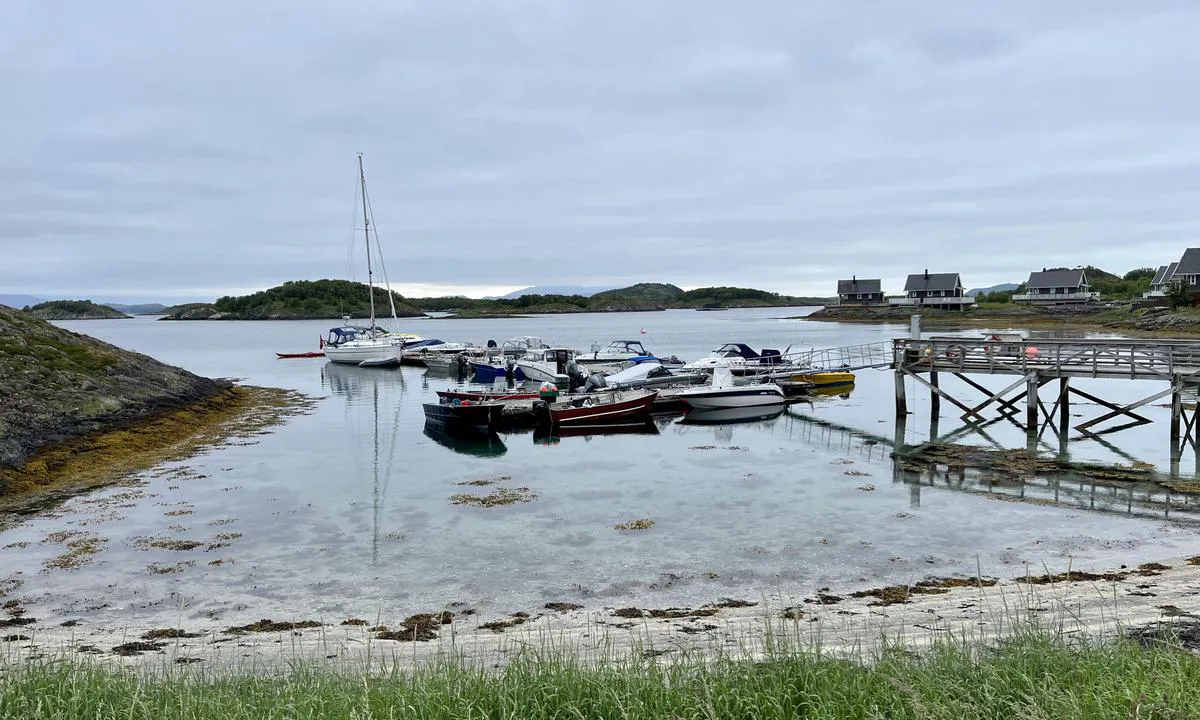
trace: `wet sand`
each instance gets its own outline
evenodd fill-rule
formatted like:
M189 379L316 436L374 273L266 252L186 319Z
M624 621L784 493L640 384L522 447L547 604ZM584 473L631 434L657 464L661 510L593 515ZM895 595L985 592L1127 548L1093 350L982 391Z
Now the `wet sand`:
M488 617L460 605L404 618L320 618L303 615L265 620L246 609L213 623L152 627L121 627L59 617L32 617L14 600L0 607L0 664L78 656L145 668L181 664L254 672L291 668L296 662L348 670L408 668L447 658L498 666L524 649L556 648L589 663L637 655L667 660L682 654L760 658L776 643L815 648L838 655L866 657L889 641L917 649L941 638L988 642L1033 624L1069 635L1103 637L1154 623L1200 620L1200 558L1176 558L1134 567L1082 570L1066 566L1037 569L1046 575L979 581L973 578L906 587L828 588L788 606L766 597L721 599L697 608L623 608L585 609L567 603L517 610L508 616Z

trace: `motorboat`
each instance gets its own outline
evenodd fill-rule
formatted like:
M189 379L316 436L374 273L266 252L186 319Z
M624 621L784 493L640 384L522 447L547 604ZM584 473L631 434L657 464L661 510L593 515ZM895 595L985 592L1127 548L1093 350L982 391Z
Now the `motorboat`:
M551 424L556 426L605 425L625 425L636 419L644 421L648 418L657 393L654 391L634 390L632 391L614 391L576 395L561 401L546 403L545 407Z
M736 385L732 370L728 365L716 365L713 370L711 385L680 390L674 395L692 408L717 409L782 405L786 403L785 392L775 383L771 382Z
M475 383L492 384L497 380L504 380L511 379L519 382L527 378L521 369L511 357L502 360L485 361L471 361L470 366Z
M673 356L669 358L659 358L645 348L639 340L613 340L602 348L598 343L594 343L589 351L580 351L576 353L576 361L582 365L619 364L630 364L635 365L648 362L658 363L665 366L678 367L684 364Z
M432 338L405 343L402 361L408 365L427 366L430 359L437 357L451 357L461 354L469 354L481 359L486 357L486 351L471 344L445 341L440 339Z
M540 350L549 347L540 337L532 336L519 336L503 341L500 345L499 349L502 356L516 359L524 356L529 350Z
M529 350L515 362L516 368L522 371L524 379L536 382L555 382L559 376L567 375L567 366L575 357L576 351L570 348L562 347L547 347L541 349Z
M487 390L483 391L457 390L435 391L440 400L451 402L455 400L467 400L473 402L524 400L532 400L540 397L538 392L523 391L511 392Z
M487 434L492 432L497 428L504 403L497 401L473 402L468 400L460 401L456 400L451 402L422 403L427 424L451 433L476 433Z
M660 387L691 384L708 380L708 374L700 371L684 372L670 369L657 362L643 362L613 373L598 377L592 376L588 378L584 386L585 390L595 387L600 388L622 389Z
M720 365L728 366L735 374L766 372L784 363L783 354L778 350L765 348L760 352L754 350L744 343L726 343L713 351L710 355L683 365L682 370L710 370Z
M788 379L797 382L810 382L815 389L834 388L854 385L856 378L855 373L843 370L814 370L810 372L801 371L791 374Z

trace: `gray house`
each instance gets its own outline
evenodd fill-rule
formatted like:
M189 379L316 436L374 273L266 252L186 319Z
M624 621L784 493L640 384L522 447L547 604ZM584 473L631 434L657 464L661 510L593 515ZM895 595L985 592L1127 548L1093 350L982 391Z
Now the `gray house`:
M1167 286L1179 282L1184 283L1195 292L1200 292L1200 254L1200 248L1187 248L1174 270L1166 281Z
M1174 262L1168 265L1160 266L1152 280L1149 290L1143 294L1143 298L1164 298L1171 285L1171 279L1180 263Z
M838 280L837 291L840 305L862 305L885 304L884 295L881 289L881 279L867 279L859 280L855 277L849 280Z
M926 270L922 273L908 275L904 290L905 297L889 298L889 305L898 306L918 306L948 309L969 307L975 303L975 298L964 294L964 288L958 273L930 273Z
M1026 284L1024 292L1013 296L1013 302L1038 304L1073 303L1088 302L1098 299L1099 293L1092 291L1085 272L1081 267L1076 269L1056 269L1031 272Z

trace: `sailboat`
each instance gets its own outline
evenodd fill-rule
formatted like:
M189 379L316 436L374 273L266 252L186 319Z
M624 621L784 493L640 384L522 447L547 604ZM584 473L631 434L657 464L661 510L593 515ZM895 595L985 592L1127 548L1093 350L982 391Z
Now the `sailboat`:
M327 344L324 348L325 357L331 362L369 367L392 367L400 364L405 342L413 340L411 336L398 336L389 334L376 324L371 241L370 234L371 225L362 153L358 153L359 181L362 203L367 262L370 316L370 326L364 332L353 334L350 338L336 344ZM394 302L385 272L385 285L392 308L393 322L395 318ZM380 248L380 259L382 264L382 253Z

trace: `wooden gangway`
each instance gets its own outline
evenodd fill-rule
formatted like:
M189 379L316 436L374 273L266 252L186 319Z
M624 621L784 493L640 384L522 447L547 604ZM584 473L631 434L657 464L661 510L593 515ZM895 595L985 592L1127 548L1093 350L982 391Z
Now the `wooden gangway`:
M991 340L987 337L935 337L924 339L897 339L892 341L894 365L916 372L937 371L967 373L1003 374L1027 376L1035 372L1044 377L1100 378L1171 381L1181 377L1184 382L1200 383L1200 341L1180 340L1096 339L1044 339L1015 341Z
M1025 429L1030 436L1040 438L1049 426L1064 442L1070 425L1069 406L1072 395L1108 408L1108 412L1076 425L1074 429L1096 435L1095 427L1120 416L1131 422L1104 431L1108 432L1152 421L1134 411L1170 395L1172 454L1178 452L1180 435L1200 452L1195 436L1200 427L1194 407L1189 418L1185 402L1194 402L1200 385L1200 340L1127 339L1026 339L1009 335L983 335L893 339L893 366L896 376L896 418L908 415L904 379L911 378L931 390L931 412L936 418L943 398L963 410L962 418L970 422L984 421L983 410L994 405L1006 417L1020 414L1014 405L1025 398ZM1166 382L1166 386L1134 402L1119 405L1072 386L1070 381L1077 378ZM985 395L984 401L971 405L940 387L939 376L948 373ZM996 392L979 383L980 376L1017 376L1014 382ZM1051 408L1043 402L1039 389L1057 379L1058 387Z

